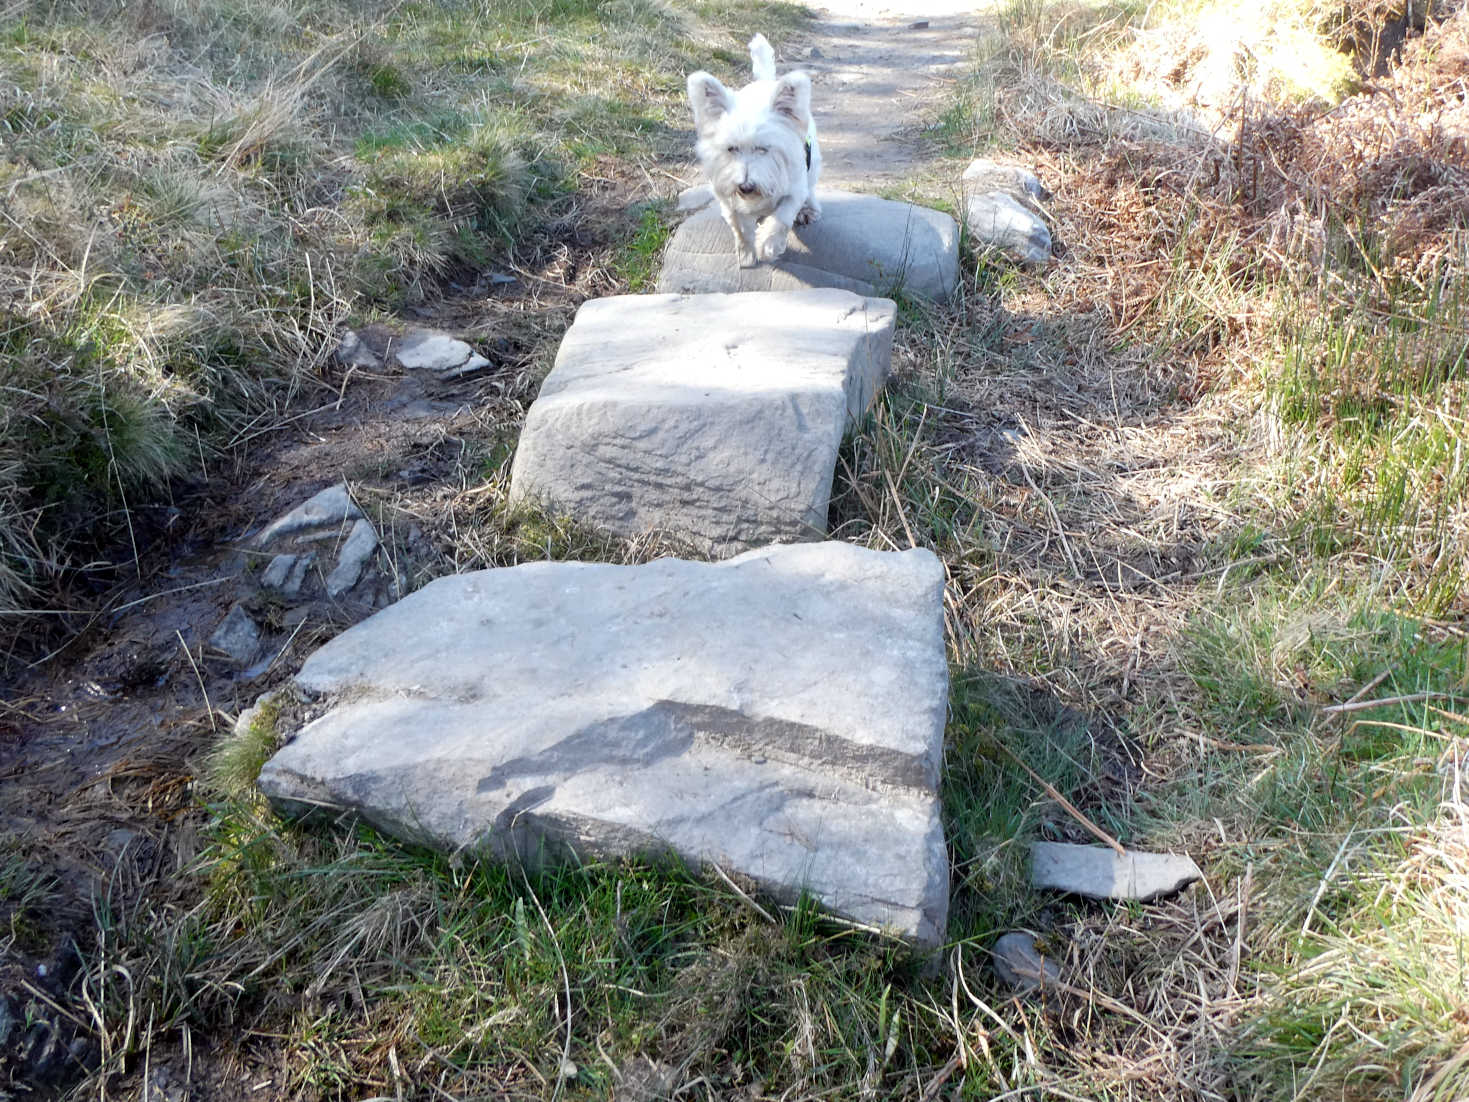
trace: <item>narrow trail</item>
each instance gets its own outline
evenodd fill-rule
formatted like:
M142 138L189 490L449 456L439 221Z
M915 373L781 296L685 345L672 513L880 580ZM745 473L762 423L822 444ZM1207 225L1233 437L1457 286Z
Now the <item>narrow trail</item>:
M896 5L874 0L833 0L822 7L809 44L794 57L783 58L783 66L801 66L813 76L813 102L824 158L823 187L867 191L901 188L923 172L926 156L920 134L941 113L953 81L970 59L980 24L972 5L955 0L904 0Z

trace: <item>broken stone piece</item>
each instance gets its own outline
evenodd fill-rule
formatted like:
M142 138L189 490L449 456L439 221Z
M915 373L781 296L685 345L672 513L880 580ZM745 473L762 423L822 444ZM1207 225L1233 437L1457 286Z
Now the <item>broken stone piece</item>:
M1176 893L1202 877L1201 869L1186 855L1161 854L1129 851L1125 858L1109 847L1046 842L1036 842L1032 848L1032 883L1034 887L1078 894L1091 898L1147 901Z
M300 556L286 553L275 555L261 575L261 585L266 588L284 590L290 574Z
M993 191L969 196L965 210L965 225L979 245L997 250L1029 266L1043 266L1051 257L1052 243L1049 229L1039 216L1005 192Z
M356 522L341 548L336 565L326 579L326 589L328 596L335 598L348 590L357 583L368 560L378 547L379 541L371 523L364 518Z
M1054 960L1041 954L1036 947L1036 938L1028 932L1011 931L996 940L992 953L994 968L1001 981L1019 993L1025 993L1044 985L1055 984L1060 978L1059 967Z
M261 574L261 587L275 590L286 596L295 596L299 594L305 579L307 571L315 559L315 552L308 552L301 554L283 553L275 556Z
M255 538L255 544L263 547L283 538L330 526L339 526L349 520L355 520L362 517L362 513L350 497L345 483L339 483L321 491L272 523Z
M718 564L664 558L641 566L544 562L443 577L336 637L305 661L296 685L317 698L316 716L262 768L258 785L282 810L351 809L388 832L418 844L533 862L573 855L582 861L672 851L695 865L711 862L789 903L804 891L841 917L891 930L929 946L943 941L950 884L937 794L948 682L943 623L944 567L927 549L885 553L831 542L769 547Z
M958 278L958 235L956 223L949 215L910 203L838 191L820 192L823 214L817 222L791 230L787 251L779 260L745 268L738 267L733 234L716 204L709 204L678 226L666 250L657 288L661 292L712 293L775 291L836 287L866 296L890 296L898 292L943 301L951 296Z
M1005 192L1021 202L1030 201L1047 202L1052 196L1032 170L1019 165L1002 163L987 159L977 158L972 161L962 174L963 190L968 194L980 194L993 191Z
M344 366L376 369L382 366L381 358L361 337L357 332L349 329L344 331L335 353L336 360Z
M490 361L476 353L468 343L433 330L417 329L406 332L393 348L393 356L403 368L411 370L426 370L461 375L490 366Z
M630 538L656 530L671 533L710 555L725 556L776 541L819 540L825 536L831 485L843 432L868 408L887 373L896 311L893 302L826 289L756 295L627 295L590 301L581 306L526 421L512 467L511 501L536 501L558 514Z
M209 647L223 654L236 664L242 666L247 665L259 650L260 634L258 626L240 604L235 604L207 641Z

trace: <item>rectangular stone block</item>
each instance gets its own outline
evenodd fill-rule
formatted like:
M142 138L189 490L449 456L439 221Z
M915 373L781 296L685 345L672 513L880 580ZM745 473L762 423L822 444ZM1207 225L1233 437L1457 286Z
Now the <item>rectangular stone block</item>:
M733 233L713 201L679 225L665 250L658 291L697 293L780 291L814 287L837 287L865 295L891 296L900 292L944 302L952 295L958 279L958 226L950 215L910 203L838 191L820 192L823 213L819 222L792 229L786 254L775 262L740 269L737 262Z
M837 455L844 432L870 405L889 368L895 311L893 302L825 289L756 295L624 296L589 301L580 308L525 423L512 467L511 500L539 502L553 512L630 538L655 530L671 533L711 557L722 557L776 541L822 540Z
M767 547L718 564L666 559L640 566L543 562L442 578L345 632L308 658L296 680L314 716L261 770L259 788L283 809L351 809L399 838L444 849L538 862L567 854L588 858L669 852L748 877L782 901L806 893L840 916L931 945L943 941L947 911L948 867L937 792L947 700L942 564L927 550L887 553L831 542Z

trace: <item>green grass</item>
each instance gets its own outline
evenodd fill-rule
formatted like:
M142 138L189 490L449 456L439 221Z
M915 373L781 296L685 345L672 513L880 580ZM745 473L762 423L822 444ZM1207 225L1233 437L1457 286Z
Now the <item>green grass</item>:
M1202 615L1190 633L1189 662L1209 727L1230 743L1266 743L1275 748L1261 758L1210 754L1171 805L1177 814L1220 819L1242 838L1224 855L1221 873L1238 876L1247 865L1256 887L1254 951L1249 962L1257 992L1232 1052L1232 1074L1251 1097L1276 1097L1311 1079L1311 1096L1389 1097L1404 1083L1422 1082L1468 1039L1458 1015L1464 981L1462 809L1441 803L1461 781L1465 688L1469 681L1469 653L1462 638L1390 611L1372 594L1339 594L1320 576L1271 593L1256 585L1234 613ZM1322 703L1349 701L1370 686L1366 700L1387 703L1330 717Z
M388 9L354 0L333 0L307 8L284 3L110 8L25 2L8 10L0 51L0 179L8 200L0 231L0 495L0 608L12 622L29 604L54 604L101 545L124 538L129 514L167 496L169 481L196 474L242 424L267 425L318 385L340 324L422 302L447 281L501 262L538 225L572 205L580 177L600 157L683 156L682 74L701 63L710 42L727 40L722 10L702 14L649 0L405 4ZM765 11L779 30L801 25L802 10L777 4Z
M673 225L668 211L658 206L648 206L639 213L636 230L623 249L620 266L623 279L633 294L653 290L661 264L663 251L672 233Z

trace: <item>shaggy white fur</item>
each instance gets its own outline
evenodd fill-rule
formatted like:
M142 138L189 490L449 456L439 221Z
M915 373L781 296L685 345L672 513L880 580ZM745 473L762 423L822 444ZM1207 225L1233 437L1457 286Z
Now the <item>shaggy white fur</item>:
M688 92L697 131L696 152L726 221L734 232L738 261L742 268L777 259L786 251L790 227L817 221L822 211L814 193L821 169L821 156L811 109L811 82L807 73L795 70L777 79L773 51L763 35L758 34L749 42L755 81L733 92L705 70L688 76Z

